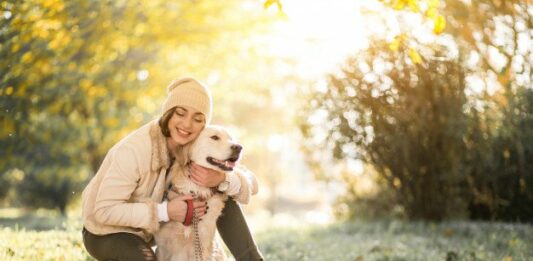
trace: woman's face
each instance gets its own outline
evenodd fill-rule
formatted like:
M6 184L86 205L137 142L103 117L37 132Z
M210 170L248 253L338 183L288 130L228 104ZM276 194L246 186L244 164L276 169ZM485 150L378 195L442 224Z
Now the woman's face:
M200 131L204 128L206 120L204 114L193 108L188 106L179 106L175 109L173 114L168 122L168 127L170 134L169 140L172 146L183 145L187 144L193 140L199 135Z

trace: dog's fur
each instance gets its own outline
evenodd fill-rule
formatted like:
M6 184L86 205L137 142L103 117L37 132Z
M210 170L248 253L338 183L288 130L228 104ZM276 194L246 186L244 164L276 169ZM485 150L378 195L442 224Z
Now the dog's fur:
M227 260L221 247L219 247L215 239L216 225L216 220L220 215L227 197L225 194L215 192L209 188L199 186L190 180L187 167L179 166L179 164L174 164L169 174L167 181L167 188L171 183L181 195L190 194L197 198L207 199L208 208L207 212L198 223L198 232L202 247L202 254L203 260ZM219 126L209 125L203 130L188 150L189 159L199 165L208 168L226 172L232 171L233 167L240 156L241 146L235 143L227 131L223 128ZM184 261L195 260L195 250L193 225L185 226L181 223L172 221L162 225L160 229L155 235L155 239L157 246L157 260L170 260L175 261L182 260ZM227 164L220 164L223 160Z

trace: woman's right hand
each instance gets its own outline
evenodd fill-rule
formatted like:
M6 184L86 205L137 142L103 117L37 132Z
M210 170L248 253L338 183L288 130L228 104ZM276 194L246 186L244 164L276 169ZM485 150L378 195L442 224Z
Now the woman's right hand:
M206 213L207 209L206 201L202 201L195 199L189 195L179 195L171 190L168 196L169 200L167 206L167 211L170 221L176 221L182 223L184 222L187 212L187 205L186 200L193 199L193 205L196 217L201 218Z

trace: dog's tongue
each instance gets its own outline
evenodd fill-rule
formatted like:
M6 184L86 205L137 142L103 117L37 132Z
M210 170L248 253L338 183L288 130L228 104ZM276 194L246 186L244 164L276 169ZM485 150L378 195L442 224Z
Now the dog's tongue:
M226 162L225 160L224 165L229 168L233 168L235 166L235 162L227 161Z
M228 160L224 161L215 159L213 160L220 164L224 165L227 168L229 168L233 169L236 164L237 163Z

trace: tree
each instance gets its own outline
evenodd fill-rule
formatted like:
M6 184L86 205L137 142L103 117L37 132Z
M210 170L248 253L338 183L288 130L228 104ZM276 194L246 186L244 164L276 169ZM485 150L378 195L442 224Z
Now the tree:
M453 216L464 214L465 207L461 200L464 192L462 152L464 148L462 140L466 132L467 116L462 110L466 102L465 91L465 72L457 58L448 58L444 60L427 60L423 63L413 64L408 49L396 51L390 50L387 43L380 41L356 58L350 59L342 69L342 73L329 76L328 88L314 96L310 113L322 112L327 115L327 121L320 124L320 128L327 133L327 144L332 144L332 153L339 159L347 157L359 158L372 165L383 179L387 181L387 187L394 191L398 203L403 206L408 217L415 219L441 220ZM444 53L435 50L434 56L447 57ZM307 126L307 133L312 134L311 126Z
M472 1L450 0L442 1L434 0L383 0L384 5L398 10L396 15L400 17L407 12L413 12L422 15L433 23L433 33L450 36L462 57L459 61L467 78L465 92L467 93L464 111L467 115L467 128L463 136L465 151L459 151L463 160L463 168L467 192L462 200L468 203L470 216L474 218L489 219L500 219L514 221L530 221L532 212L532 180L533 170L527 160L532 158L529 144L533 144L530 98L532 80L531 64L533 64L530 31L533 26L529 4L524 1L504 1L492 0ZM401 51L409 50L411 61L417 65L435 59L434 54L420 53L421 46L413 34L410 26L400 23L400 33L389 42L389 49ZM337 145L336 156L341 151Z
M87 159L94 165L100 161L102 148L114 133L112 129L127 124L116 119L127 117L128 111L124 109L136 102L131 92L139 89L141 84L132 74L139 68L139 62L147 59L142 46L134 47L124 43L125 36L114 25L127 16L125 27L132 26L138 14L130 12L126 5L115 5L105 2L26 1L21 3L5 2L3 7L9 15L2 20L2 57L6 57L0 70L4 76L2 80L2 109L1 120L4 127L0 142L3 148L0 174L14 168L20 168L24 173L23 188L35 187L33 182L48 180L50 195L58 188L62 191L74 191L79 184L73 184L60 177L71 176L80 183L79 174L85 174L83 163ZM58 203L62 209L66 200L73 193L64 193ZM54 179L61 183L54 185ZM30 199L28 203L38 201Z
M467 146L466 155L468 167L467 178L470 192L469 207L471 218L480 219L531 222L533 211L533 173L533 167L531 163L533 158L533 130L533 90L524 88L519 90L516 97L512 99L513 103L503 106L484 107L482 111L472 110L473 116L468 135L465 140ZM508 115L513 113L512 117L501 118L501 115ZM500 102L508 100L500 96Z
M41 197L48 197L63 210L63 202L68 202L97 169L106 152L112 144L159 113L159 105L165 94L165 86L177 76L192 73L206 78L213 69L207 63L212 60L205 54L208 49L214 58L225 61L238 51L237 43L224 40L244 37L250 29L263 22L263 17L255 17L237 8L241 1L213 2L209 1L96 1L29 0L25 1L5 1L1 4L3 16L0 20L0 54L2 58L0 65L0 123L3 127L0 133L0 174L4 178L14 168L23 172L20 188L44 191ZM234 45L233 49L217 50L222 41L224 46ZM1 186L0 195L8 195L4 189L18 186ZM60 199L52 195L54 190L67 199ZM28 203L50 206L33 201ZM46 184L42 180L54 181Z
M479 104L470 110L477 115L469 141L470 145L468 155L472 156L469 177L471 194L470 209L472 217L486 219L500 219L512 221L531 221L533 197L533 169L528 160L532 157L530 145L533 141L532 124L531 91L530 87L533 82L531 67L533 63L530 30L533 24L527 1L506 1L486 0L467 3L456 0L447 0L442 12L449 22L448 32L453 35L462 50L478 62L468 65L471 76L483 79L485 90L482 95L470 97L472 104ZM488 90L491 84L496 91Z

